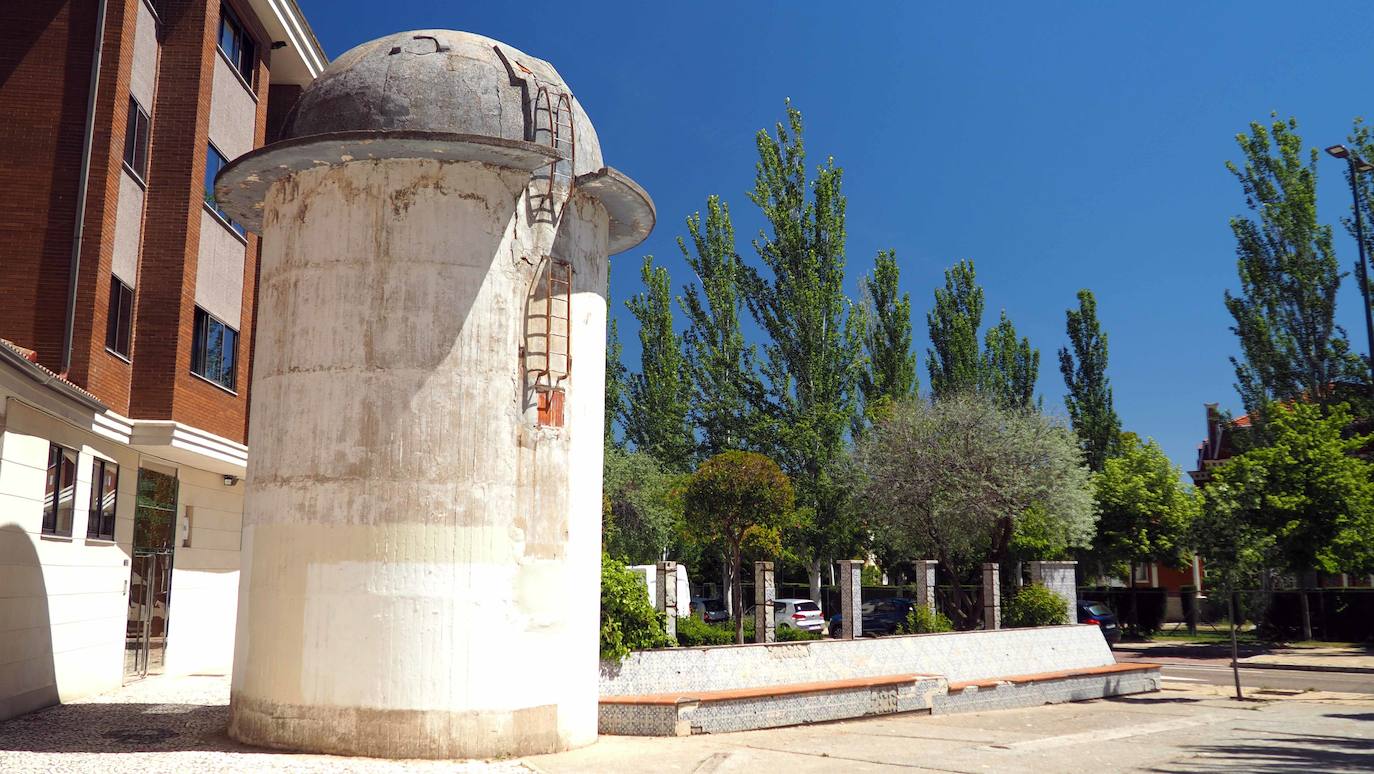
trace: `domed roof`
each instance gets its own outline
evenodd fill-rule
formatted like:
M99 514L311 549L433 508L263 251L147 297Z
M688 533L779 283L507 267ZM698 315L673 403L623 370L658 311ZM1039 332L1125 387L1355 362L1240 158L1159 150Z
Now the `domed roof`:
M485 36L449 30L420 30L393 34L359 45L336 59L305 89L287 119L283 139L350 131L418 131L473 135L549 144L550 103L555 109L562 94L571 105L577 175L595 171L603 166L600 147L593 125L565 82L550 64ZM566 136L559 141L566 155ZM561 115L553 121L567 122Z
M367 159L413 158L479 162L534 172L554 162L571 158L578 195L590 196L604 205L610 218L608 249L611 254L629 249L646 239L656 220L652 199L639 185L619 171L604 164L595 127L552 65L497 41L476 34L446 30L420 30L393 34L355 47L332 62L303 92L289 114L280 140L238 157L220 171L215 184L216 203L247 229L259 232L268 187L304 169Z

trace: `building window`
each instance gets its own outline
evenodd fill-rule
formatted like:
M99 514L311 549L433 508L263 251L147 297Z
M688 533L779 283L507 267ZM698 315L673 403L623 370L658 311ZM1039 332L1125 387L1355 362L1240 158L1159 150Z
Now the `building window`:
M107 334L106 347L111 351L127 359L131 350L131 340L133 289L124 283L116 276L111 277L109 304L107 315Z
M88 525L87 538L114 541L119 465L105 459L95 458L92 464L91 495L88 516Z
M195 313L193 334L192 369L194 373L231 390L235 389L235 379L238 332L197 306Z
M71 536L72 532L77 462L78 456L76 451L51 443L48 459L42 528L44 534Z
M226 211L219 206L215 194L215 179L219 171L228 164L228 159L211 144L207 142L207 154L204 183L204 196L206 204L237 233L241 236L245 236L245 229L230 218Z
M252 85L255 60L255 43L241 22L228 5L224 2L221 6L221 14L218 44L220 49L228 60L248 83Z
M150 117L134 98L130 97L126 127L126 132L123 161L128 168L141 182L146 179L148 155Z

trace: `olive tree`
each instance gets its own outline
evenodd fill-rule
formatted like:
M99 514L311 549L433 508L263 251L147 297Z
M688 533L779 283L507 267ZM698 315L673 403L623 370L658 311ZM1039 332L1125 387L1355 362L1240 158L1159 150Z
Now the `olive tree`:
M790 481L775 462L760 453L739 451L726 451L707 460L690 476L684 495L684 515L687 532L702 543L722 546L725 552L730 583L732 615L734 619L736 642L744 643L740 564L742 550L746 542L776 553L781 549L781 533L794 524L794 493Z
M1092 538L1095 522L1088 474L1072 431L1055 418L1034 411L1010 407L987 396L964 392L933 401L917 399L897 403L861 442L856 456L863 475L861 496L874 539L908 555L934 558L955 577L955 603L968 625L973 606L957 585L974 574L983 561L1007 561L1019 521L1032 517L1042 522L1038 529L1054 531L1068 545L1086 545Z

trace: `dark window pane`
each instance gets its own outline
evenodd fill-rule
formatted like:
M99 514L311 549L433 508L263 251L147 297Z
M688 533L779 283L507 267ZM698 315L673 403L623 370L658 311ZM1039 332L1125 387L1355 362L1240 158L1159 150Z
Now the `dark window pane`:
M112 276L107 317L107 332L106 347L127 358L130 352L132 316L133 290L116 277Z
M54 532L59 535L71 536L74 512L77 454L72 450L61 448L61 458L58 468L58 488L56 494L56 515Z
M124 150L124 161L140 179L146 178L149 128L150 123L148 115L132 96L129 101Z
M235 388L235 370L237 351L238 332L211 316L197 306L193 332L192 371L231 390Z
M43 533L53 533L56 529L57 495L60 488L59 477L60 479L61 447L54 444L50 448L47 466L42 529Z
M96 458L92 464L91 494L88 515L88 538L113 540L116 508L118 465L112 462Z

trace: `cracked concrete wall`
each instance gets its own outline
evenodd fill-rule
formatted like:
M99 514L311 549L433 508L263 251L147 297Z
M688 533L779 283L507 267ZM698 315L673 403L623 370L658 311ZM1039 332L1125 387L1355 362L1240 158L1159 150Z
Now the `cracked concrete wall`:
M303 171L272 186L267 199L260 282L239 608L231 707L231 734L246 741L305 750L398 757L491 757L565 749L595 741L597 720L597 654L607 217L601 204L577 197L566 207L553 250L574 266L570 327L576 366L568 385L564 428L536 427L520 360L526 301L546 236L530 223L530 173L469 162L394 160L350 162Z

